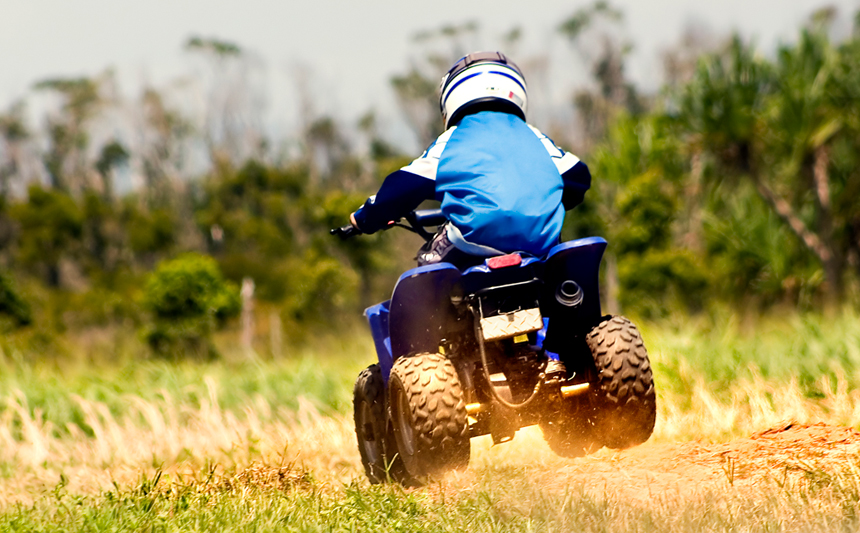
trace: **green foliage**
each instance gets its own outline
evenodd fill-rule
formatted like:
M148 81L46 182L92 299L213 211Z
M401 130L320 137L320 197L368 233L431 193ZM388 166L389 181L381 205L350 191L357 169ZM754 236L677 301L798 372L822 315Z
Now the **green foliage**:
M679 118L686 131L695 132L694 143L714 154L731 169L749 170L752 145L757 141L759 133L754 111L759 106L772 85L772 67L736 35L724 53L706 57L701 60L693 80L683 88ZM721 174L719 178L731 177L732 173Z
M41 90L53 90L65 95L70 99L65 104L71 109L83 109L88 108L95 104L99 99L98 92L98 84L95 80L88 78L51 78L39 82L35 84L35 88Z
M58 287L60 283L59 262L79 241L83 226L83 217L79 206L71 196L58 190L46 190L36 184L29 188L27 202L14 205L11 210L11 217L17 221L21 228L18 246L18 258L24 265L41 269L49 286Z
M219 57L240 56L242 52L239 46L234 43L213 38L203 38L196 36L189 39L185 46L187 50L197 50L211 53Z
M677 211L675 192L662 174L653 171L649 171L630 180L626 187L619 195L616 201L617 215L623 219L623 227L618 230L613 243L619 254L635 253L640 255L646 253L649 249L664 248L670 244L671 224Z
M348 214L366 199L362 194L344 192L338 188L322 189L308 186L309 170L299 165L280 169L265 166L257 162L248 162L239 170L212 176L205 184L205 193L196 210L197 223L208 239L209 248L227 277L237 281L246 276L255 280L257 298L283 305L283 313L289 325L322 323L327 318L357 315L362 305L369 305L374 287L386 284L385 291L391 291L387 280L380 280L390 262L383 237L376 235L342 242L329 236L328 229L344 224Z
M163 355L175 355L187 352L198 355L207 355L212 352L211 335L216 326L237 315L242 308L237 286L224 279L216 263L211 257L190 253L159 264L147 281L144 297L144 307L153 314L153 324L145 333L146 340L155 353Z
M58 78L44 80L34 85L35 89L55 91L63 100L63 114L49 118L48 125L50 144L49 149L43 155L43 162L51 178L54 187L67 192L75 189L73 181L84 177L85 171L81 164L84 159L82 154L89 145L90 137L85 125L94 115L103 102L100 93L100 80L89 78Z
M860 171L848 169L855 150L860 129L854 117L860 103L856 72L858 39L854 38L836 47L828 36L828 16L815 18L810 29L802 30L796 43L782 46L774 60L765 59L737 36L725 51L705 56L690 83L683 89L678 116L692 151L708 161L708 171L703 174L711 195L723 196L710 207L732 208L749 189L738 185L745 182L754 186L753 190L789 232L781 247L770 247L775 253L768 262L787 263L786 252L800 261L785 280L786 292L793 292L798 284L787 279L800 277L800 286L820 286L825 298L831 302L844 297L847 259L857 263L859 244L851 228L857 217L857 202L844 196L860 189ZM753 255L760 255L757 243L748 242L747 247ZM810 260L819 263L819 270L805 268ZM730 212L717 210L714 217L726 218ZM812 279L822 276L825 282L817 285Z
M145 305L157 318L168 320L210 315L223 320L237 315L241 307L237 288L230 283L224 280L216 262L211 258L198 254L190 253L159 264L147 282L145 296Z
M115 167L125 164L130 157L130 154L124 146L117 140L113 140L102 147L99 157L95 164L96 169L102 177L103 183L103 193L106 198L112 198L113 194L113 184L111 172Z
M159 208L144 210L132 201L124 203L121 215L123 221L123 225L126 230L129 247L133 253L140 257L145 257L168 252L173 248L177 239L177 226L176 213L166 208Z
M291 273L291 293L286 305L287 318L292 322L324 324L331 327L344 318L343 310L355 308L358 291L359 281L357 274L347 266L333 258L308 252L300 263Z
M740 299L757 300L760 306L784 302L808 308L812 302L811 296L817 291L821 283L820 269L805 252L780 220L746 184L740 184L731 197L718 199L711 198L710 205L704 214L703 231L714 284L723 288L725 297L732 302Z
M10 143L27 139L30 135L24 118L25 108L24 103L19 101L12 104L5 113L0 114L0 135Z
M656 114L649 117L624 116L611 126L607 142L599 147L593 159L592 173L604 177L606 181L597 183L597 189L604 198L604 215L608 221L609 252L618 257L618 277L622 309L648 316L663 315L678 306L691 310L701 309L709 280L701 260L676 237L686 229L681 223L689 199L683 186L685 176L681 146L677 139L673 121Z
M10 327L18 327L27 325L32 322L32 314L31 307L27 301L22 298L12 281L6 274L0 272L0 326L5 322L11 322Z
M634 257L628 256L619 261L618 274L622 291L620 300L622 308L643 316L651 318L668 313L671 309L680 308L692 311L701 310L704 305L703 296L708 286L709 280L700 259L688 250L654 248Z

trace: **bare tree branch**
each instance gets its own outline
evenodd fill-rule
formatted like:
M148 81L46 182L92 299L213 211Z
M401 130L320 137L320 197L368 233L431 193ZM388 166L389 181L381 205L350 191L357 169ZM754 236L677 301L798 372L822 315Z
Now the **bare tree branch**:
M833 254L829 248L823 244L818 235L811 231L801 219L797 215L787 201L777 196L759 176L753 174L752 178L760 195L774 210L777 214L789 227L804 244L809 249L817 256L822 263L826 264L833 260Z

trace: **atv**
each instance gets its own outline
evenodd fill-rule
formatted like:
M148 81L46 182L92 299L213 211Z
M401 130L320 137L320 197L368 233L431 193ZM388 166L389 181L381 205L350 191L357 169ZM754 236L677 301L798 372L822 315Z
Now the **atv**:
M413 268L400 276L390 299L365 310L379 360L360 373L354 388L354 420L360 455L367 476L372 483L394 481L411 486L469 464L471 438L490 434L495 445L513 439L518 428L538 424L550 448L563 457L579 457L605 447L620 449L642 444L652 434L656 416L655 388L647 352L638 329L625 317L601 315L598 270L607 242L598 236L558 244L544 258L515 253L488 258L481 264L462 270L445 262ZM426 229L446 222L441 210L417 210L388 226L405 228L429 240L434 235ZM346 238L360 233L350 224L330 233Z

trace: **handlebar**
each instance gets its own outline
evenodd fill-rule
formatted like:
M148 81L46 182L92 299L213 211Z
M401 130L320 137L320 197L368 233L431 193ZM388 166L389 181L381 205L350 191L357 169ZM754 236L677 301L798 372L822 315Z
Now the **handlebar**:
M444 223L446 219L441 209L428 209L424 210L415 210L405 215L406 224L401 224L400 220L392 221L382 230L386 230L396 226L401 227L417 234L426 240L432 239L432 234L425 230L426 227L434 226L438 226ZM345 239L351 238L362 233L360 230L351 224L329 230L330 234Z
M334 228L330 230L330 234L337 236L342 239L346 239L362 233L357 228L351 224L349 224L338 228Z

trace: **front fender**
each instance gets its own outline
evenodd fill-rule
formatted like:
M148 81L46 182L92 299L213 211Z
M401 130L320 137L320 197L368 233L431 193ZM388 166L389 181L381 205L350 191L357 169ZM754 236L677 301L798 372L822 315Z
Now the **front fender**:
M391 349L393 360L410 353L427 352L437 352L441 341L444 337L445 328L454 313L450 297L452 289L460 279L462 273L455 267L447 262L419 267L408 271L401 276L395 286L390 306L389 328Z

